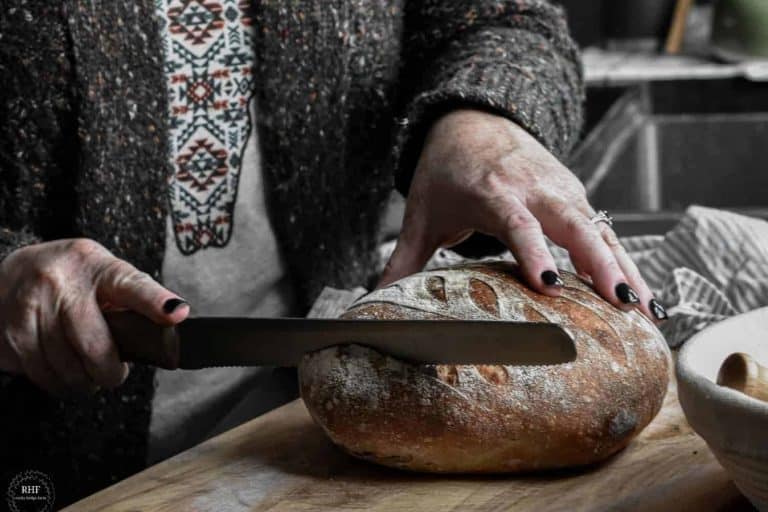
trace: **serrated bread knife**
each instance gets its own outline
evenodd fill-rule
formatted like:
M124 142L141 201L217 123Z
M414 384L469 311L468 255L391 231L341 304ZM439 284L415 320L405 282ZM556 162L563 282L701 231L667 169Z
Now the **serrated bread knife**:
M454 364L547 365L566 363L575 360L576 352L572 337L557 324L500 321L428 320L362 320L283 318L190 318L173 327L163 327L134 312L107 312L105 317L123 360L148 364L167 369L196 369L215 366L296 366L305 354L335 345L356 344L367 346L400 359L419 363Z

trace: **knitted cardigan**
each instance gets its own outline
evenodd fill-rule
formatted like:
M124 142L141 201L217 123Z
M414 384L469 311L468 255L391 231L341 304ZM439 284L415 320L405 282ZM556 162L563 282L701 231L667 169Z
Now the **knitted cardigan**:
M525 127L556 155L563 157L575 142L580 128L583 91L577 50L568 35L562 12L545 0L393 0L253 0L252 15L255 25L257 121L270 216L289 272L307 305L324 285L351 287L369 280L381 212L394 181L405 192L426 131L436 117L456 107L475 107L498 113ZM160 39L153 0L3 0L0 8L0 258L27 244L68 237L89 237L158 279L164 252L169 166L165 89ZM0 489L19 471L36 468L50 475L61 506L140 470L145 463L154 374L151 368L137 366L120 389L61 400L44 395L22 377L0 374Z

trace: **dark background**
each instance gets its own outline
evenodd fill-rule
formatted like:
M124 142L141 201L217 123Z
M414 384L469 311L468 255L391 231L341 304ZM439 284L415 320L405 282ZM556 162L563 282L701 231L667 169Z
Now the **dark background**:
M636 31L642 31L650 25L654 24L652 18L665 14L668 21L674 6L674 0L557 0L566 9L572 34L582 47L601 44L613 31L620 30L629 32ZM709 4L712 0L698 0L697 5ZM627 18L621 20L621 12L632 14ZM631 25L625 25L631 21Z

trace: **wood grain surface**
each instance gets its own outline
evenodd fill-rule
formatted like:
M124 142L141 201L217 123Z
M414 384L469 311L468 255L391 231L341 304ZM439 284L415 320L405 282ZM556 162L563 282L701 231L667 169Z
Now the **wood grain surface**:
M678 403L674 382L659 416L627 449L600 466L556 473L522 476L435 476L385 469L351 458L333 446L311 420L301 400L293 402L151 468L65 509L69 511L268 511L343 510L463 511L478 510L553 511L565 510L720 511L753 510L726 475L704 443L688 426Z

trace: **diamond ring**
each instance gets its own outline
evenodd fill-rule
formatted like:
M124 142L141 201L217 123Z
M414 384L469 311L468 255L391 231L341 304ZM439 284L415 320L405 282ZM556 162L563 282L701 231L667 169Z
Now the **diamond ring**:
M606 210L601 210L589 220L591 223L596 224L603 222L609 226L613 226L613 219Z

